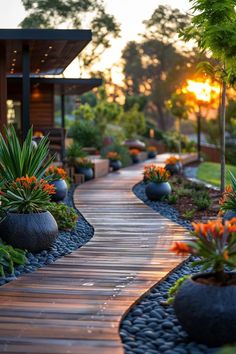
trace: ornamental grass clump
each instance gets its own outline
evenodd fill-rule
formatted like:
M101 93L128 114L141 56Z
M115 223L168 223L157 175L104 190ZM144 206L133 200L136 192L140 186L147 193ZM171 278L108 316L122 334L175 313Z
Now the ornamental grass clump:
M144 174L143 172L144 178L144 180L152 182L157 183L167 182L168 181L170 177L170 173L163 167L158 166L154 164L149 164L151 165L146 165L144 168Z
M62 168L60 168L56 166L50 166L46 171L45 176L49 179L53 181L60 179L66 180L68 176L67 175L66 171Z
M175 242L172 247L171 250L177 254L182 256L190 254L200 258L199 260L193 262L192 265L201 265L203 271L209 269L213 270L215 279L220 285L224 285L227 280L227 272L225 272L225 266L229 269L235 269L236 263L236 218L234 218L229 221L226 221L224 225L221 220L209 221L206 223L193 223L192 225L194 230L192 233L194 240L183 242Z
M231 181L231 185L227 186L223 195L219 202L220 206L220 212L221 214L225 214L228 211L232 211L236 212L236 179L234 175L230 172L229 171Z
M26 176L24 177L18 178L14 181L5 183L2 189L0 198L2 207L6 210L11 212L20 213L34 213L38 212L45 211L50 202L50 196L55 193L55 187L46 181L42 179L38 180L35 176L30 177Z

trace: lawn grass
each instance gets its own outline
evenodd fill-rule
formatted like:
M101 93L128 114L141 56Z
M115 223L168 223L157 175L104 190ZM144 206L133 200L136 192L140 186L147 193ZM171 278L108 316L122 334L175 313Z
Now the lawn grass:
M216 186L220 186L220 164L218 163L208 162L204 162L199 165L197 172L197 178L201 180ZM226 185L230 184L230 179L228 171L231 171L236 177L236 166L230 165L226 165Z

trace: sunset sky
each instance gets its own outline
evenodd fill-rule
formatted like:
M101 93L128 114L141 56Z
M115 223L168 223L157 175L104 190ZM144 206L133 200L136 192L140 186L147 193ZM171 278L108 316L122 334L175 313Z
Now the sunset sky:
M143 32L143 28L142 21L148 19L156 8L161 4L174 6L173 5L173 0L147 0L143 1L135 0L106 0L105 2L108 12L113 14L121 25L121 38L114 41L112 48L107 51L102 57L100 62L96 67L96 69L101 70L112 67L113 80L119 82L121 78L119 64L121 52L125 45L130 40L134 40L138 38L138 34ZM0 28L16 28L25 16L23 5L21 4L21 0L0 0ZM66 76L79 76L78 64L74 63L68 68ZM188 0L178 0L174 5L184 11L189 9L190 5Z

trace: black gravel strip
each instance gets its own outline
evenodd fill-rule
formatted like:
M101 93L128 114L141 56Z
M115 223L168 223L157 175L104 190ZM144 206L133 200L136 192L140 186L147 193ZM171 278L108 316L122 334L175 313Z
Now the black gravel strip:
M193 268L191 265L193 258L190 258L168 274L166 278L158 283L130 310L121 323L120 330L121 337L125 350L125 354L204 354L212 354L217 352L219 348L210 348L204 345L193 342L189 339L187 334L180 325L177 319L172 305L169 306L165 304L167 297L168 289L182 276L200 272L198 267ZM181 225L189 230L191 229L191 224L180 218L177 211L166 203L162 202L152 202L148 200L145 194L145 183L140 183L135 186L133 190L137 197L141 199L146 204L164 216Z
M6 278L0 278L0 286L15 279L19 276L28 273L32 272L39 268L55 262L55 260L76 250L82 246L89 241L92 237L94 233L94 229L85 219L75 207L73 197L75 186L72 186L69 191L67 197L64 201L66 204L75 208L79 216L76 228L70 231L60 231L58 236L53 246L50 250L45 250L41 252L36 254L32 254L31 252L27 252L26 256L28 261L27 264L15 267L15 274L6 276Z

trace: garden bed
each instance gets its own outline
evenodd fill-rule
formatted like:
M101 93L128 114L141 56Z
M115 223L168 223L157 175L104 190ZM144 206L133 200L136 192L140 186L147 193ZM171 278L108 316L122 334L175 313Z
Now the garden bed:
M41 267L45 266L54 262L59 258L65 255L69 254L73 251L79 248L89 241L93 235L94 231L92 226L88 223L74 206L73 197L75 186L70 188L67 198L64 202L68 205L74 207L78 214L78 220L75 228L70 231L60 231L56 240L53 246L50 250L45 250L36 254L32 254L30 251L26 253L27 262L25 265L15 266L15 270L14 275L6 275L6 277L0 279L0 286L10 281L15 280L19 276L28 273L30 273Z
M155 354L159 353L166 354L210 354L217 353L219 348L210 348L205 345L196 343L190 340L177 319L172 305L166 305L168 289L182 276L200 272L198 267L191 267L192 258L190 258L166 276L168 277L155 285L128 313L121 323L120 333L125 349L126 354L142 353ZM153 202L147 199L145 192L146 184L142 182L134 186L133 191L139 199L156 211L175 222L190 230L192 229L191 222L183 218L183 214L188 209L195 207L192 197L193 194L186 192L189 195L179 197L175 205L171 205L166 202ZM184 178L179 179L175 177L171 182L175 194L179 190L183 189L193 191L201 191L207 193L212 200L212 206L207 210L197 210L194 216L194 220L203 221L216 217L219 209L219 202L220 192L213 189L209 189L203 186L198 186L194 183Z

